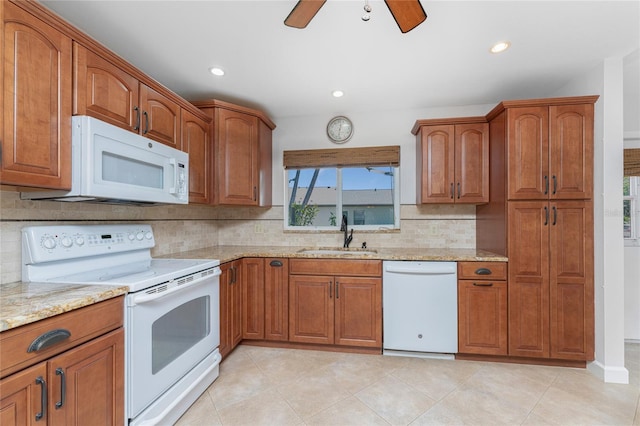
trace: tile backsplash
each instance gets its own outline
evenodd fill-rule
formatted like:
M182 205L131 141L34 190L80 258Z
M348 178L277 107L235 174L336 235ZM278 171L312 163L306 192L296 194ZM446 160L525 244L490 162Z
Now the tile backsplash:
M143 207L136 206L20 200L19 193L8 187L0 192L0 283L19 281L21 277L21 229L26 226L77 224L101 224L131 222L150 224L153 228L157 246L152 251L153 256L164 255L216 245L301 246L342 246L342 232L284 231L282 205L270 208L216 207L197 205L170 205ZM380 247L475 248L475 206L453 205L432 205L426 206L402 205L401 210L401 229L392 231L355 231L352 246L357 248L365 241L370 248Z

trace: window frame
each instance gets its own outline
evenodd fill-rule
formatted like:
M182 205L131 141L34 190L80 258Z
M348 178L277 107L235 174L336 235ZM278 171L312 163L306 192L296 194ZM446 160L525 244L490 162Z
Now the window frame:
M400 166L392 166L393 172L393 186L392 190L393 196L393 208L394 223L385 225L360 225L350 224L347 228L362 231L379 231L400 230ZM316 225L310 226L295 226L289 225L289 204L288 171L294 169L284 169L284 200L283 205L284 215L284 231L339 231L341 226L341 221L337 219L335 227L331 225L323 226ZM341 218L342 214L337 212L343 212L343 179L342 172L343 168L361 167L358 165L353 166L335 166L313 167L305 167L300 169L324 168L327 169L336 169L336 187L341 189L336 193L336 216Z

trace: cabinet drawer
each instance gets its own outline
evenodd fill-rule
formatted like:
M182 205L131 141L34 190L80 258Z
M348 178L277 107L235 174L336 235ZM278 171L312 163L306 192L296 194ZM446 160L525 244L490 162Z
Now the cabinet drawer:
M290 274L332 275L363 276L371 276L380 277L382 270L382 262L379 260L349 260L327 259L290 259Z
M58 354L78 345L122 326L123 322L123 305L124 295L116 298L75 310L0 333L0 378ZM69 337L39 351L28 352L28 347L40 336L55 329L63 329L71 333Z
M507 280L507 263L503 262L458 262L458 279L489 280Z

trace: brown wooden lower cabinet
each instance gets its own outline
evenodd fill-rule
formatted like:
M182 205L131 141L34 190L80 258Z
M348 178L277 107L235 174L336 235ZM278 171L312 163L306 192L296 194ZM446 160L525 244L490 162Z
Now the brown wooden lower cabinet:
M240 273L241 261L228 262L220 265L221 272L220 281L220 342L219 349L220 353L223 358L227 355L239 344L242 339L242 299L240 279Z
M34 363L0 379L0 425L121 425L124 420L124 330L122 326L123 301L121 297L3 332L0 336L3 346L12 346L3 348L2 371L13 371L14 367L23 365L24 359L33 359ZM27 345L22 344L47 331L61 328L70 330L71 337L42 350L42 354L26 351ZM82 330L87 338L101 332L106 327L110 328L115 326L113 330L87 341L82 336ZM86 342L81 344L73 343L74 336ZM25 353L22 357L15 357L16 351Z
M462 354L507 355L508 351L507 306L507 264L503 262L458 262L458 351Z
M242 339L264 339L265 331L265 322L264 317L265 313L264 258L244 258L242 261L242 278L241 282L242 300Z
M516 356L584 361L592 360L594 355L593 236L593 205L591 201L519 201L509 203L508 211L509 217L509 355Z
M277 258L266 258L265 263L264 286L264 323L265 331L264 336L265 340L278 341L287 341L289 333L288 325L289 305L289 266L288 259Z
M315 266L307 260L290 259L289 291L289 341L293 342L378 348L382 348L382 281L380 277L381 262L363 263L359 261L325 260L315 261ZM324 275L314 274L314 270L320 272L347 273L351 270L360 272L363 276L337 275Z

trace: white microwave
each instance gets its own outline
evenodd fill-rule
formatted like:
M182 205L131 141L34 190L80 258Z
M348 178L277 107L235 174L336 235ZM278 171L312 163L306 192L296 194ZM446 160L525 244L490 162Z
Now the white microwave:
M189 161L188 154L160 143L88 116L73 116L72 121L72 187L70 191L52 190L21 192L21 199L46 199L64 201L83 201L113 203L154 204L160 203L187 204L189 193Z

